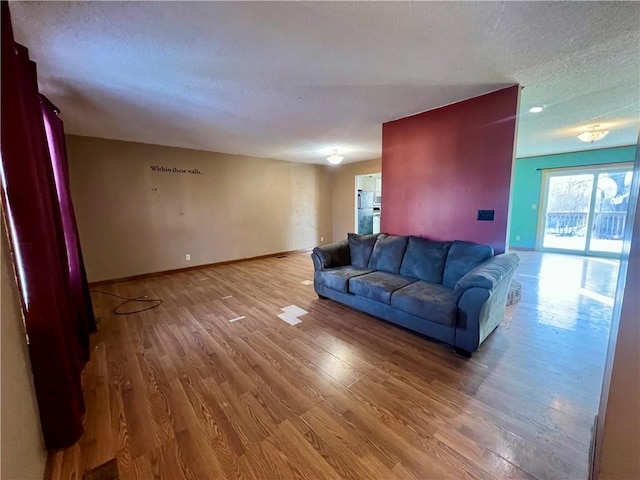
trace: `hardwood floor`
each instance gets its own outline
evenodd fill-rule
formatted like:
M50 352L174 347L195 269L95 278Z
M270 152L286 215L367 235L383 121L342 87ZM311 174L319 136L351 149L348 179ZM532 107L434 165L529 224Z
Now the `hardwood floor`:
M455 355L452 349L328 300L318 300L311 286L300 282L312 278L312 263L307 253L259 260L99 287L121 295L159 297L165 301L159 308L124 317L111 314L116 299L95 293L93 297L100 330L93 338L92 358L83 375L87 409L84 436L74 447L50 454L47 479L80 479L84 472L116 456L121 479L320 478L402 479L587 478L591 424L597 409L617 271L616 261L521 251L521 266L515 278L523 284L523 300L509 309L503 323L470 360ZM281 308L294 303L308 312L295 327L278 318Z

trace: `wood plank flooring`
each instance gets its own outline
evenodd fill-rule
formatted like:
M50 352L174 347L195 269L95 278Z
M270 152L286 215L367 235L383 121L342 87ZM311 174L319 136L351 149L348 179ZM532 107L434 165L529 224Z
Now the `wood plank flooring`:
M165 301L159 308L125 317L111 314L117 299L93 293L100 331L92 338L93 352L83 377L87 408L84 437L73 447L49 454L47 479L81 479L83 473L116 456L121 479L334 479L483 479L506 478L539 479L583 479L587 477L590 430L597 408L618 262L524 251L516 279L523 284L523 299L508 309L504 322L470 360L455 355L452 349L328 300L318 300L311 286L300 282L312 278L312 263L307 253L259 260L98 287L120 295L158 297ZM293 304L308 311L294 327L277 317L283 307Z

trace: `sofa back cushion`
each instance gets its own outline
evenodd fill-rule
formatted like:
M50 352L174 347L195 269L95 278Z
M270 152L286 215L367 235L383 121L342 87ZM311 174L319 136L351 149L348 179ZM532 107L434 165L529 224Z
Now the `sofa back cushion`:
M443 279L443 285L452 289L458 281L467 273L493 256L494 252L492 247L488 245L484 245L463 241L454 241L448 253L445 265Z
M442 284L445 264L452 242L447 242L437 241L411 236L408 241L408 245L401 265L400 274L404 276L413 277L428 282L433 283Z
M396 236L380 234L376 241L368 264L368 268L396 274L399 273L402 262L407 246L408 237L404 236Z
M351 261L351 265L363 268L367 268L372 251L378 237L378 234L366 235L361 235L353 233L348 233L348 239Z

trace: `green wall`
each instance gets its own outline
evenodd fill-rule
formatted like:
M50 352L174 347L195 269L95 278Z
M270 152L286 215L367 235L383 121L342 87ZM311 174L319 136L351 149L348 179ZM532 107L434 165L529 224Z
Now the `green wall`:
M534 249L536 242L536 232L538 220L538 210L540 202L542 171L537 169L543 169L563 167L585 166L606 163L634 162L636 146L628 146L596 150L516 159L511 210L510 233L509 243L510 247L525 249Z

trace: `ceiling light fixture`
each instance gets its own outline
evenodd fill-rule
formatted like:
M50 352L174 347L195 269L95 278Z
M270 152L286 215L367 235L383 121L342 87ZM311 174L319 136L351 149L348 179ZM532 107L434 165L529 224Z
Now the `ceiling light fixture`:
M344 156L339 155L337 149L334 149L332 154L328 158L327 156L327 161L331 164L336 165L340 163L341 163L344 158Z
M609 130L598 130L599 125L593 125L589 127L588 126L587 130L577 136L581 141L593 143L594 142L600 140L606 136L609 132Z
M529 110L530 113L539 113L543 111L545 107L543 106L533 106L535 107L531 107Z

